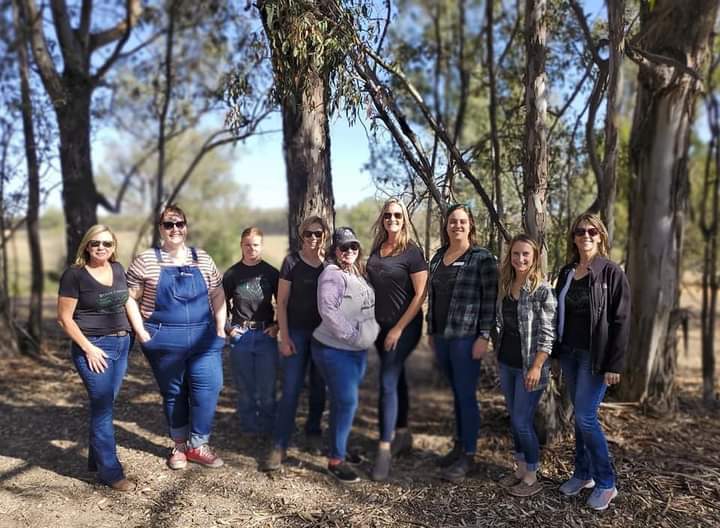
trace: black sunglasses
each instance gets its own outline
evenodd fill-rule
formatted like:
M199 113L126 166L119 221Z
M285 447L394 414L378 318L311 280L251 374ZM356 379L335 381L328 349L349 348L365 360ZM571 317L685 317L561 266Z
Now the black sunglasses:
M345 253L351 250L356 252L359 251L360 247L359 243L355 242L351 242L349 243L340 245L338 248L340 252Z
M402 212L392 212L394 213L389 212L385 212L384 214L383 212L383 219L385 220L389 220L393 218L397 219L399 220L403 218L403 216Z
M586 229L584 228L579 228L579 227L574 229L573 233L575 237L581 237L585 236L586 232L589 236L593 237L598 235L599 234L599 230L598 229L594 227L590 227Z
M313 237L319 239L323 238L323 231L321 230L314 231L310 230L304 230L302 234L304 238L309 238Z
M177 226L178 229L182 229L185 228L187 224L186 221L178 221L174 222L168 221L164 221L160 223L165 230L170 230Z
M106 248L111 248L115 245L113 241L108 241L92 240L87 244L92 248L97 248L101 246L101 245Z

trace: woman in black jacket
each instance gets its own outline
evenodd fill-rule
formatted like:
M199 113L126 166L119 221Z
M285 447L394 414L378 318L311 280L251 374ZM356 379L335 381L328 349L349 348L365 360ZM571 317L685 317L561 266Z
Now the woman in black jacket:
M575 469L572 477L559 488L567 496L574 496L586 488L595 488L587 501L589 507L603 511L617 495L615 476L610 459L607 442L598 420L598 409L608 386L619 382L629 335L630 313L630 290L626 275L620 267L608 258L609 248L607 231L599 216L585 213L576 219L569 234L569 262L560 272L556 286L558 302L558 356L575 411L575 430L576 444Z

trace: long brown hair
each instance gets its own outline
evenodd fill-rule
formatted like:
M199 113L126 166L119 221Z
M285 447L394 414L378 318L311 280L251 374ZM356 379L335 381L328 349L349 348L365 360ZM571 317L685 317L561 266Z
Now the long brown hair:
M117 259L118 244L117 237L109 226L102 224L97 224L90 227L85 233L81 240L77 250L75 259L73 266L80 268L84 267L90 260L90 255L88 249L89 242L97 235L104 232L108 232L111 235L114 245L112 253L108 260L114 263Z
M568 244L567 255L568 263L575 263L580 261L580 257L579 252L575 243L575 239L574 230L583 222L599 230L600 242L598 249L598 253L604 257L608 257L610 248L609 245L609 237L607 229L599 216L591 213L583 213L576 218L571 227L568 236Z
M468 238L471 247L476 245L476 229L474 217L469 207L464 204L455 204L447 209L447 211L445 215L441 232L442 247L446 247L450 245L449 237L447 233L448 220L450 215L454 212L459 209L463 210L467 214L469 221L469 227Z
M393 255L399 255L405 251L409 243L412 243L409 230L410 218L405 204L397 198L390 198L384 202L379 215L372 227L374 237L372 245L371 254L379 250L384 242L388 239L388 235L384 225L384 215L390 205L394 204L398 205L401 209L403 219L403 223L398 238L398 242L394 249Z
M526 283L531 293L535 291L543 281L545 275L542 263L540 246L533 238L526 234L522 233L514 236L511 240L500 267L499 294L499 298L503 299L511 290L513 282L516 276L516 272L512 265L512 251L513 247L516 242L521 242L529 244L532 248L533 252L533 262L526 278Z

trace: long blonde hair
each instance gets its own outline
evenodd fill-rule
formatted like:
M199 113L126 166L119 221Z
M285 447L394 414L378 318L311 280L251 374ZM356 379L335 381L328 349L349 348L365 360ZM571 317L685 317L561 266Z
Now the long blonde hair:
M112 252L108 262L115 262L117 258L118 244L117 237L109 226L102 224L97 224L90 227L85 233L79 244L73 266L80 268L86 266L90 259L90 255L88 251L88 243L97 235L104 232L108 232L111 236L114 244Z
M499 298L502 299L510 293L513 282L516 276L515 270L512 265L512 251L513 247L516 242L521 242L529 244L533 251L533 262L526 278L526 284L531 294L537 289L544 279L544 273L540 251L540 247L536 241L527 234L522 233L514 236L511 240L500 267Z
M575 243L575 239L574 230L583 222L599 230L600 242L598 249L598 253L604 257L608 257L610 248L609 245L609 237L607 229L604 224L599 215L588 213L583 213L576 218L571 227L568 236L568 244L567 255L568 263L576 263L580 261L580 257L579 252Z
M409 230L410 218L405 204L397 198L390 198L384 202L379 215L372 227L374 237L370 253L374 253L375 251L379 251L383 243L388 239L388 235L384 225L384 215L390 205L394 204L398 205L401 209L403 219L403 223L399 234L397 243L394 249L393 255L398 255L404 252L407 248L408 244L412 242Z

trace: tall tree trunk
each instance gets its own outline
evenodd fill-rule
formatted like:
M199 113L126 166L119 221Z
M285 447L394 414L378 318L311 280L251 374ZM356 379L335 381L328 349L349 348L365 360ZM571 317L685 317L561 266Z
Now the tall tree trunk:
M67 72L64 77L68 97L60 105L56 104L56 113L59 130L60 158L63 185L62 192L63 206L66 222L66 260L68 264L72 263L82 237L89 227L97 223L97 212L98 198L93 175L91 156L90 125L90 108L92 88L84 79L76 78L71 81Z
M304 73L305 86L300 88L292 97L287 97L282 103L283 125L283 147L285 160L288 198L288 229L290 248L299 248L297 228L304 219L311 215L318 215L326 220L331 229L334 225L334 199L331 174L329 125L327 107L329 93L328 80L311 69Z
M21 105L26 161L28 174L28 202L26 218L26 223L31 264L31 288L28 321L28 335L36 348L40 348L42 344L42 321L44 274L39 229L40 174L36 148L36 142L33 119L33 111L29 78L29 65L27 49L27 40L25 36L25 26L18 1L13 0L13 16L17 42L18 67L20 79Z
M678 318L682 241L688 191L688 174L687 159L690 133L696 98L700 88L700 74L707 57L709 38L716 19L718 0L657 0L652 8L646 3L641 4L641 37L635 57L640 63L637 97L631 139L631 158L635 177L634 198L631 209L627 272L632 289L632 333L626 359L627 368L620 387L620 394L624 399L650 402L659 412L673 408L673 382L675 367L675 337ZM649 62L660 56L666 59Z
M501 175L501 153L497 117L497 90L495 70L494 35L494 0L488 0L486 4L486 26L487 63L489 90L490 90L489 107L490 126L492 145L492 164L494 197L499 219L504 223L504 205ZM497 254L502 258L504 243L504 237L497 235ZM491 240L496 240L497 230L493 228Z

